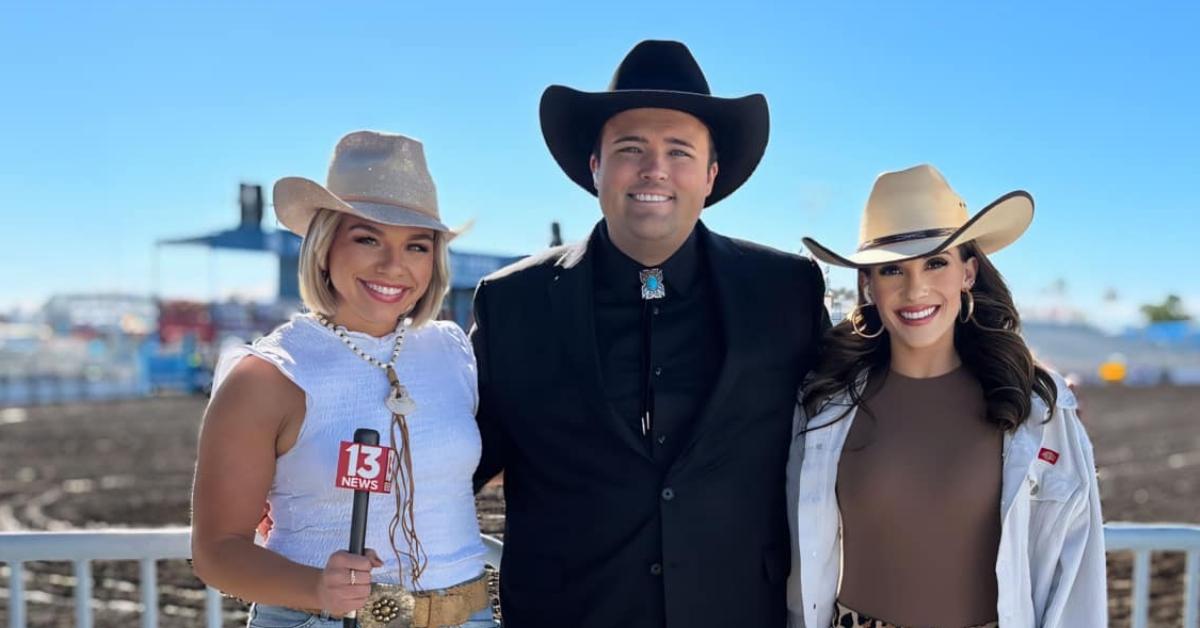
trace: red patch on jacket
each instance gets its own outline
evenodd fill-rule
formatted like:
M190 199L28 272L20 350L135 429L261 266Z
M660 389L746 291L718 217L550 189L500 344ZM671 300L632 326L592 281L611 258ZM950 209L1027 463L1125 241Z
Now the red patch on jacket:
M1041 448L1038 455L1038 458L1051 464L1052 465L1056 464L1059 457L1059 453L1047 448Z

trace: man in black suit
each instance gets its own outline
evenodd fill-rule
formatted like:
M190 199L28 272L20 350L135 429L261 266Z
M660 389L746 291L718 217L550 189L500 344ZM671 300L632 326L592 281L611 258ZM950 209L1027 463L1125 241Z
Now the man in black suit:
M645 41L628 53L606 92L588 93L551 85L541 97L541 123L547 146L570 179L599 198L603 218L585 242L553 248L500 271L479 283L472 339L478 359L483 456L475 479L477 488L503 470L507 508L500 600L507 627L783 627L790 555L783 483L798 384L815 362L818 339L828 325L822 275L810 260L715 234L698 221L702 209L729 195L751 175L768 143L768 110L762 94L732 99L711 97L704 75L686 47L676 42Z

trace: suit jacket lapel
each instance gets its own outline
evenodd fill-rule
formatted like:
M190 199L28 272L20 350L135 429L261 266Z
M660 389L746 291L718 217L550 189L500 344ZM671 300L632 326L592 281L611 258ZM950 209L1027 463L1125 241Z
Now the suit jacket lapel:
M594 245L595 231L588 240L568 247L556 265L556 273L549 287L549 298L556 330L565 349L568 366L577 376L584 402L594 418L607 422L619 437L645 457L650 457L647 445L630 425L620 419L609 404L604 390L595 333L594 307L593 256L588 254L588 247Z
M748 342L752 340L750 333L753 297L742 264L742 252L733 241L710 232L701 222L696 227L704 243L708 272L715 290L724 334L725 354L710 396L692 428L687 444L680 452L674 463L678 464L687 456L698 440L710 426L728 400L746 359Z

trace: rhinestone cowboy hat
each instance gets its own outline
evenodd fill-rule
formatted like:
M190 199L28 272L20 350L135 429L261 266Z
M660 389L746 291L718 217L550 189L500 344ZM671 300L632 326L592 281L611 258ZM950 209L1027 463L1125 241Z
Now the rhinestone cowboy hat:
M428 170L421 142L403 135L364 130L349 133L339 140L328 169L325 186L303 177L285 177L275 183L273 193L274 210L280 223L295 234L305 236L312 219L321 208L343 212L388 225L425 228L446 233L451 239L461 233L464 229L450 229L440 219L434 182Z
M617 113L634 108L661 108L681 111L693 115L707 125L719 155L720 171L704 206L713 205L733 192L749 178L764 154L769 137L769 114L766 99L761 93L737 98L712 97L706 78L688 48L680 42L648 40L636 45L618 66L606 92L585 92L554 84L544 91L540 104L540 121L544 139L553 157L572 181L593 195L597 194L589 164L589 158L605 122Z
M933 166L922 164L905 170L882 173L876 180L863 212L857 250L843 257L808 236L802 241L815 257L832 265L859 268L931 255L973 240L985 254L993 253L1017 240L1027 229L1033 217L1034 205L1031 195L1023 190L1012 191L1000 197L969 218L966 204L950 187L944 178Z

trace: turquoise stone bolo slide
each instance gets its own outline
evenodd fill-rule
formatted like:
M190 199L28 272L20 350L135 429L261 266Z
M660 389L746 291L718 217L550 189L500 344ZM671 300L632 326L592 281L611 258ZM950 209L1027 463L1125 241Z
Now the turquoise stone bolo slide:
M644 300L651 300L660 299L665 297L665 286L661 269L656 268L639 271L639 276L641 284L641 298Z

